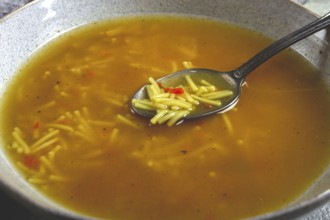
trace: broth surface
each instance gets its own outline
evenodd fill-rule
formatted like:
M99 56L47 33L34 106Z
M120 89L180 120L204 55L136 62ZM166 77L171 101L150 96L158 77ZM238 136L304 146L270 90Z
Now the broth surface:
M130 96L147 81L149 76L157 78L187 67L187 62L193 66L227 71L236 68L257 52L271 43L269 39L257 33L234 26L213 21L193 18L151 16L130 18L90 25L71 32L53 42L35 55L21 70L7 92L2 110L1 133L5 141L9 156L25 178L39 190L52 199L77 212L106 219L131 220L135 219L180 220L185 219L198 220L233 219L249 217L277 209L289 203L300 195L322 172L329 162L330 152L330 109L328 95L317 71L298 55L289 50L282 52L250 74L237 107L228 113L185 122L177 126L169 127L165 125L151 126L148 118L142 118L131 113L128 106Z

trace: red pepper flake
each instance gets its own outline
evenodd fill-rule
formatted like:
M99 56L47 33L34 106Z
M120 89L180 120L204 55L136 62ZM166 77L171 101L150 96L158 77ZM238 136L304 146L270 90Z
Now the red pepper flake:
M164 88L162 84L159 82L157 82L157 84L160 88L164 89L164 91L169 93L176 94L182 94L184 93L184 89L180 87L174 88Z
M108 58L106 57L111 57L112 53L110 51L106 51L102 54L104 58L105 57Z
M97 74L93 71L91 70L87 72L87 75L90 77L95 77L96 75Z
M180 87L176 87L178 88L164 88L164 91L169 93L176 94L183 94L184 93L184 89Z
M39 121L36 121L33 126L34 129L38 129L40 126L40 125Z
M36 156L32 155L27 155L23 157L23 161L24 165L25 165L29 168L33 169L37 169L39 164L38 158Z

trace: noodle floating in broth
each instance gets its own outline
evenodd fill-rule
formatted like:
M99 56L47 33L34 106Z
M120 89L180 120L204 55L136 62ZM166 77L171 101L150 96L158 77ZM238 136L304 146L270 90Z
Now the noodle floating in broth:
M8 156L24 178L44 195L73 211L95 217L120 220L152 219L167 220L189 219L194 220L247 218L283 207L301 195L325 169L330 159L330 106L327 92L322 82L319 72L293 51L287 50L270 60L248 77L241 100L234 109L224 114L184 122L179 126L150 126L148 119L134 115L128 108L129 97L150 77L158 78L184 68L197 67L224 70L233 69L272 41L260 34L235 26L199 18L160 16L142 16L115 20L88 25L69 32L50 43L34 55L20 71L8 89L2 104L1 135L5 143ZM313 108L306 107L312 102Z

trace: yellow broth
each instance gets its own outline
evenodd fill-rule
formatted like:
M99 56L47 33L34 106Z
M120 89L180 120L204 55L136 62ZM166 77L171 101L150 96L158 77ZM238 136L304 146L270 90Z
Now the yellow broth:
M248 77L240 100L236 108L227 113L190 121L169 128L165 125L151 126L148 119L132 114L128 106L130 96L145 83L150 76L157 78L187 67L187 63L193 66L221 70L230 70L240 65L272 41L258 33L238 27L204 19L154 16L121 19L90 25L70 32L51 43L35 55L21 70L5 95L2 111L1 130L9 156L25 178L39 190L53 200L72 210L92 216L116 220L175 219L207 220L220 219L234 219L254 216L280 208L294 200L309 187L322 172L328 163L330 155L330 106L326 91L318 72L295 52L288 50L271 59Z

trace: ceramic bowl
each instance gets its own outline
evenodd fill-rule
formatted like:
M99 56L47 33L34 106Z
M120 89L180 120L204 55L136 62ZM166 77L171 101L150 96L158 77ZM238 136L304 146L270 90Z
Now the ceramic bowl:
M192 15L216 18L223 21L239 25L265 34L273 39L277 39L316 19L316 15L309 12L300 6L288 0L267 1L261 0L236 0L174 0L170 1L152 0L82 0L78 1L56 0L36 0L25 7L0 20L0 103L8 84L21 65L27 60L29 56L48 42L62 34L76 27L90 23L129 15L163 13L169 14ZM78 214L66 209L60 205L55 203L37 191L26 182L15 169L6 156L1 141L0 154L0 184L3 189L23 204L40 213L48 219L63 219L90 218ZM256 219L270 219L283 218L288 219L300 217L315 209L319 209L330 200L330 192L328 188L330 184L330 169L327 169L309 190L287 207L262 216L256 217ZM321 71L326 84L330 87L330 59L327 55L329 50L329 34L324 30L294 45L293 48Z

